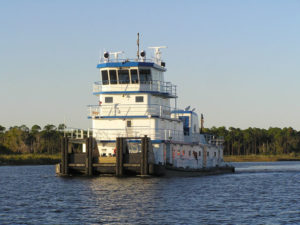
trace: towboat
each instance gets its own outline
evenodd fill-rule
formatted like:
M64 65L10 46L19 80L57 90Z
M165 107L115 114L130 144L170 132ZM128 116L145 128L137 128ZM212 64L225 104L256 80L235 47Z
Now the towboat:
M146 51L137 51L136 59L120 59L121 52L104 52L97 66L101 80L93 83L93 93L97 98L97 105L88 105L88 117L91 121L92 128L85 132L86 138L77 133L77 144L82 145L80 154L72 148L67 147L66 140L62 154L63 159L57 170L58 173L63 174L82 171L87 174L114 174L121 175L126 174L149 175L190 175L195 176L230 172L234 172L234 166L223 162L223 138L204 133L204 119L202 113L200 120L194 108L189 106L180 110L177 105L178 96L177 86L166 80L166 63L162 60L161 51L166 46L150 47L154 52L154 58L147 58Z

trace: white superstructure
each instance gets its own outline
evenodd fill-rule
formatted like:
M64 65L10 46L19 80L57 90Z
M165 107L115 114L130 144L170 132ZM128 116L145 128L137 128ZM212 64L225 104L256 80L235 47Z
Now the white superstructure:
M177 109L177 95L176 86L165 80L165 75L166 69L165 64L161 59L161 50L163 47L152 47L155 51L155 56L154 60L150 60L146 59L146 52L142 51L139 58L134 60L125 60L119 59L119 54L124 52L117 52L113 53L105 52L97 67L100 71L100 77L101 81L94 83L93 90L93 94L98 97L98 105L89 106L88 116L92 121L93 136L97 140L99 152L101 156L112 156L115 154L116 142L116 137L142 137L146 135L151 138L155 161L155 164L166 165L172 166L176 168L198 168L222 166L223 162L223 157L222 140L207 136L199 133L199 119L194 110L189 110L189 107L184 110ZM131 140L130 151L139 151L139 140ZM111 55L115 56L113 59Z

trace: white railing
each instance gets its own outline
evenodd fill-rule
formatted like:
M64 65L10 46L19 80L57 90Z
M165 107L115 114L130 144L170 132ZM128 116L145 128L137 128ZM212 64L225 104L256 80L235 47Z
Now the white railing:
M134 58L136 59L130 58L132 59L126 58L118 58L116 59L111 57L108 59L102 58L99 60L99 64L103 63L118 62L124 62L122 63L131 62L149 62L154 63L156 62L155 58L149 57L151 58L138 58L140 59Z
M64 137L67 137L73 139L83 139L88 137L93 136L93 134L92 129L87 129L87 130L76 128L66 128L64 131Z
M130 127L132 128L120 129L93 129L93 136L98 140L115 140L117 136L118 137L143 137L146 135L152 139L150 140L168 140L179 141L183 141L183 131L180 131L168 129L153 129L145 127Z
M214 135L208 134L204 134L204 136L207 142L210 144L218 146L222 146L225 140L224 141L224 137L218 137Z
M83 139L92 136L99 140L116 140L117 137L143 137L146 135L152 139L150 140L164 140L186 142L200 142L200 134L195 133L188 136L184 136L182 131L167 129L157 129L145 127L131 127L124 129L88 129L86 130L74 128L66 128L64 131L64 136L73 139ZM218 145L214 142L210 141L207 143Z
M161 106L156 104L148 104L150 105L144 104L114 104L110 105L92 105L88 106L88 116L92 118L96 118L102 116L150 116L148 115L155 116L159 116L163 118L170 118L171 112L173 109L169 107L165 106Z
M133 91L146 91L155 92L159 93L166 94L173 97L177 97L177 94L176 85L174 85L170 82L156 81L141 81L138 83L130 83L124 84L126 83L112 84L106 84L101 81L97 82L95 82L93 86L93 91L94 93L107 92L112 92Z

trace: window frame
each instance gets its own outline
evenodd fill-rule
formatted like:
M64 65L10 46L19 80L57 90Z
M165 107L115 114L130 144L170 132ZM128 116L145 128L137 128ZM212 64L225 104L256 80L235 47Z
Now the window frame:
M140 83L139 80L139 69L130 69L130 83L133 84L139 84ZM137 80L136 78L136 81L138 82L133 82L132 77L132 71L136 71Z
M143 104L144 100L144 96L135 96L135 102L137 103L141 103L142 102ZM142 98L142 101L137 101L138 98Z
M104 98L104 102L107 103L113 103L113 97L109 96L108 96ZM111 102L106 100L111 99Z
M148 83L149 81L149 84L152 80L152 76L151 69L138 68L140 69L138 70L140 83ZM149 71L149 73L141 73L141 71ZM145 80L142 81L141 78L143 76L145 76Z
M129 69L119 69L118 72L118 76L119 80L118 78L119 84L130 84L130 73ZM129 80L122 80L121 82L120 75L120 71L127 71L128 79ZM121 74L121 76L124 76L124 74Z
M102 84L105 85L109 85L110 84L109 75L109 71L107 70L101 70L101 76ZM105 82L103 79L104 72L106 72L107 79Z
M118 84L118 74L116 69L110 69L109 72L109 78L110 84L114 85L117 84ZM112 84L111 75L111 71L115 71L116 80L112 80L114 81Z

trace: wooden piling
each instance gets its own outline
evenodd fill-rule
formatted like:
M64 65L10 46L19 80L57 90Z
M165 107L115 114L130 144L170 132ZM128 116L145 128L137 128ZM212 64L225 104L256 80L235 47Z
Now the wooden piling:
M64 154L65 148L65 138L64 136L61 140L61 161L60 174L65 174L65 152Z
M117 138L116 141L116 168L115 166L116 172L116 176L123 176L123 152L124 152L123 150L125 146L124 139L125 138Z
M141 146L141 153L142 151L141 160L141 166L140 164L141 171L141 175L149 175L149 171L148 158L149 140L149 137L148 139L146 135L143 139L142 137Z
M86 175L91 176L93 175L92 164L92 154L94 146L95 145L93 137L90 137L86 139L86 164L85 162Z
M91 176L93 175L93 171L92 167L93 161L92 154L94 149L95 143L93 137L90 137L90 146L88 158L89 158L88 163L89 161L88 168L88 175Z
M68 175L69 174L69 170L68 163L69 163L68 156L69 143L69 139L67 138L65 138L65 152L64 150L65 156L65 167L64 172L65 170L65 175Z
M69 141L67 137L63 137L65 138L62 138L61 145L61 174L63 175L67 175L69 174L68 165L68 153Z

